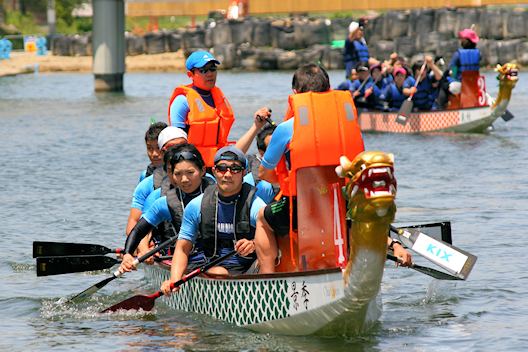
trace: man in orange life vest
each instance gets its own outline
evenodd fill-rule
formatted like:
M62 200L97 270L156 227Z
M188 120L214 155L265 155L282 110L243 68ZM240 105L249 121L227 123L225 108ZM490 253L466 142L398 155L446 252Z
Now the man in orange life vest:
M174 89L169 103L168 120L170 125L184 129L188 134L188 142L195 145L203 156L206 166L212 167L214 156L217 150L226 145L230 129L235 119L231 106L220 89L216 87L217 67L220 63L213 55L206 51L196 51L189 56L186 61L187 75L193 82L188 85L183 85Z
M267 205L264 210L265 226L270 226L273 231L262 231L255 235L255 244L260 267L259 273L271 273L275 271L275 262L278 252L276 237L272 236L273 232L279 236L288 235L290 228L290 198L292 191L290 184L292 177L291 173L290 144L293 140L294 132L294 122L292 104L296 97L290 96L290 106L286 114L285 121L278 125L272 135L270 142L259 167L259 178L274 183L279 182L283 196L279 200ZM293 93L297 94L309 92L317 92L321 93L330 91L330 84L328 75L322 67L314 64L307 64L298 68L294 74L292 82ZM395 243L389 236L387 242L394 251L395 256L402 258L402 265L410 265L412 261L411 255L399 243ZM359 140L355 148L358 152L363 150L363 142ZM292 212L294 222L297 217L295 197ZM333 122L330 118L333 114L328 114L329 118L328 124ZM347 95L348 101L353 101ZM292 227L296 228L295 222Z

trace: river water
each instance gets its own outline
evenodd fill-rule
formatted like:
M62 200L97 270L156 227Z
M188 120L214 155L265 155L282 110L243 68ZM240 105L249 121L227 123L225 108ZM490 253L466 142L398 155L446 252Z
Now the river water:
M45 74L0 78L0 134L2 144L0 158L0 212L3 216L0 228L0 350L29 350L138 351L142 350L245 351L322 351L399 351L525 351L528 340L525 334L528 323L528 276L525 269L528 217L528 75L522 73L509 110L517 117L508 123L497 121L495 130L489 135L365 135L366 149L388 151L395 154L395 165L398 182L398 222L413 223L447 220L452 222L454 244L478 256L478 261L468 280L463 282L440 282L415 271L387 264L382 289L384 312L378 324L370 332L351 338L290 337L255 333L204 317L170 310L158 302L154 313L141 315L99 316L97 311L134 294L152 292L141 270L111 283L84 304L72 307L56 303L59 299L79 292L108 276L111 272L83 273L37 278L31 253L33 240L96 243L111 247L122 246L131 195L140 172L147 164L143 136L151 117L165 121L168 98L174 86L189 81L183 73L126 74L124 94L94 94L91 74ZM277 121L284 112L291 82L291 72L251 73L220 72L218 83L233 104L237 119L231 135L234 140L252 123L252 113L261 106L270 106ZM487 85L491 94L497 91L493 73L487 73ZM342 72L330 72L333 85L338 85Z

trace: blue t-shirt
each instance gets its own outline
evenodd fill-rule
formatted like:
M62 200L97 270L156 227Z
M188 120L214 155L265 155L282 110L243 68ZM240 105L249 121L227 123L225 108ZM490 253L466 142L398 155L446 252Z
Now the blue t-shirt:
M279 124L273 133L270 142L262 159L261 164L264 167L268 169L274 169L284 154L285 155L288 151L288 147L293 135L293 131L294 119L292 118Z
M138 184L146 178L146 176L147 170L143 170L140 174L138 181Z
M190 110L187 100L186 96L182 95L178 95L173 101L170 107L170 115L171 125L180 128L184 129L188 126L186 124L187 116Z
M132 201L131 208L135 208L143 211L144 205L147 198L154 190L154 179L153 174L147 177L137 185L134 191Z
M191 201L184 210L183 217L178 240L187 240L195 244L201 221L201 206L203 195L200 195ZM234 235L234 228L235 202L225 203L220 200L218 202L217 225L217 233L220 240L235 240ZM252 203L250 211L250 225L255 229L259 210L266 206L263 200L256 196ZM235 256L223 261L223 266L238 265L249 266L254 259ZM220 248L218 255L224 255L230 252L232 248ZM194 259L190 258L190 262Z
M146 209L142 216L148 223L155 227L159 225L161 222L166 221L171 222L172 218L167 201L167 197L163 196L156 199L149 208Z

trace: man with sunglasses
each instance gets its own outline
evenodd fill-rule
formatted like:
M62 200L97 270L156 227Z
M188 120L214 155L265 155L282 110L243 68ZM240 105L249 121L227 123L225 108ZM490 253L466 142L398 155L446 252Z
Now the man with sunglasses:
M169 103L168 120L170 125L181 128L187 132L189 136L188 142L195 145L203 156L207 167L213 166L213 159L217 150L227 144L227 140L230 130L235 118L232 108L221 90L216 86L217 72L217 67L220 63L212 54L206 51L195 51L186 59L187 76L192 80L192 84L180 86L174 89Z
M263 230L263 210L266 204L255 194L255 188L242 181L246 171L247 160L242 151L232 145L221 148L215 155L213 173L217 181L216 187L208 187L203 194L193 199L184 210L182 223L173 258L170 281L166 281L162 286L162 291L166 294L170 293L169 284L181 278L188 265L193 263L189 261L189 255L194 247L197 252L202 252L208 260L228 253L235 248L239 254L227 259L217 266L209 269L208 273L221 275L245 273L256 259L254 242L255 232Z

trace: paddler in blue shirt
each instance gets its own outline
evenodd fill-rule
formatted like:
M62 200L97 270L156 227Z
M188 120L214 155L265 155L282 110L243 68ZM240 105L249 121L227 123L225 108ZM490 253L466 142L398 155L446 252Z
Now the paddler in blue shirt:
M147 155L150 161L150 163L145 170L141 172L138 183L142 181L147 177L153 174L155 169L161 167L163 162L163 158L158 144L158 137L161 131L167 127L167 124L163 122L156 122L151 124L145 134L145 142L147 151Z
M413 108L417 110L426 111L432 110L434 101L437 95L434 91L438 89L435 85L442 77L442 72L435 64L432 56L427 55L425 58L425 62L426 68L422 71L421 69L424 63L422 60L418 61L413 64L412 67L413 76L409 76L403 86L405 88L413 88L419 76L420 80L416 88L413 98ZM428 73L433 72L433 77Z
M388 103L388 107L389 111L398 111L406 98L410 94L405 94L404 89L404 85L407 75L407 71L402 67L395 67L392 72L393 78L393 82L389 84L381 94L380 99ZM412 92L416 88L412 87L407 91Z
M243 182L243 177L247 169L247 161L243 152L232 145L222 148L215 154L213 172L217 182L216 187L210 187L201 195L193 199L184 210L182 224L173 257L171 271L171 278L162 284L161 289L165 294L171 294L170 284L179 280L182 276L189 264L194 264L195 260L204 261L226 254L235 249L239 254L224 261L217 266L209 269L208 273L223 275L244 273L249 269L255 260L255 245L253 240L257 231L268 231L262 224L263 212L265 204L255 193L255 188ZM195 254L192 262L189 257L194 246Z
M364 38L363 27L360 23L353 21L350 24L348 29L349 31L347 38L345 40L345 44L343 54L346 74L345 79L351 79L351 75L352 71L356 67L358 63L363 62L369 62L370 57L368 47L366 42Z
M144 205L147 198L154 190L161 187L166 174L165 170L162 168L157 168L151 176L147 177L137 185L134 192L126 229L126 234L129 234L132 229L136 224L140 217L144 209ZM158 145L162 154L164 154L166 150L172 146L180 144L187 143L187 134L180 128L169 126L161 131L158 137Z
M169 162L171 166L169 176L170 181L173 186L166 195L159 198L142 214L142 216L127 238L125 246L125 254L120 269L123 273L134 269L133 264L134 258L132 256L142 241L155 227L159 227L163 223L167 223L163 230L158 232L158 238L153 238L156 243L162 242L178 233L180 230L184 209L190 201L204 192L207 187L215 184L215 180L205 174L205 165L202 156L194 145L190 144L181 144L170 149L172 156ZM152 237L156 237L154 233Z
M381 92L377 85L375 85L366 62L360 62L356 67L356 71L358 79L353 81L348 80L340 84L337 88L337 90L349 90L351 93L355 103L356 107L374 109L379 107L379 102L378 102Z

